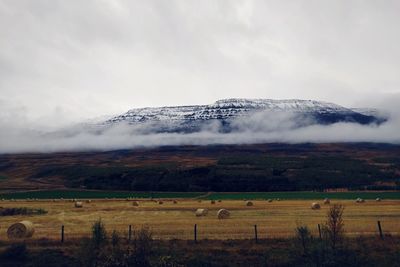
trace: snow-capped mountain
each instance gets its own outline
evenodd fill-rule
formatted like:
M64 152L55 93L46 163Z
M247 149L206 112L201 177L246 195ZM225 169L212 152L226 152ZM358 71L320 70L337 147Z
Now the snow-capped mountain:
M113 125L117 123L125 123L133 125L139 125L143 124L152 125L151 131L164 132L195 132L211 122L219 122L223 127L223 131L232 131L232 122L237 118L242 118L258 112L271 112L271 114L287 112L295 115L309 118L309 123L328 124L339 122L352 122L361 124L380 123L382 119L372 115L362 114L354 110L331 103L319 101L294 99L288 100L254 99L223 99L209 105L178 106L164 107L153 107L132 109L122 115L116 116L106 121L103 125Z

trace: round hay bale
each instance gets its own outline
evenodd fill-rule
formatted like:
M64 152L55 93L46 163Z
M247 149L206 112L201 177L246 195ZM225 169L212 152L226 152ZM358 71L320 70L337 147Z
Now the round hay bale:
M220 203L223 201L221 200L216 201L219 203Z
M361 198L357 198L356 201L356 203L364 203L365 201L365 200Z
M175 200L173 200L173 204L177 204L177 201Z
M85 203L91 203L91 200L89 199L85 201L87 202Z
M379 202L382 200L380 198L376 198L376 201Z
M275 199L278 201L280 201L280 198Z
M273 200L271 199L266 200L269 202L273 202Z
M139 206L139 203L137 201L133 201L132 204L134 206Z
M319 203L312 203L311 207L313 210L318 209L320 209L321 208Z
M215 200L211 200L211 204L215 204Z
M206 209L200 208L202 209L198 209L195 211L195 215L198 217L202 216L206 216L208 213L208 209Z
M330 204L330 199L329 198L325 198L324 200L324 204Z
M163 204L163 201L158 201L158 204L161 205Z
M77 203L76 201L74 205L75 207L76 208L82 208L83 207L83 203L79 201L77 201Z
M23 221L13 224L8 228L7 233L8 238L12 240L17 239L29 238L33 236L34 232L34 226L32 222L28 221Z
M219 211L218 209L217 215L218 219L226 219L230 217L230 212L228 210L224 209L220 209Z
M247 201L246 204L246 206L253 206L253 202L249 201Z

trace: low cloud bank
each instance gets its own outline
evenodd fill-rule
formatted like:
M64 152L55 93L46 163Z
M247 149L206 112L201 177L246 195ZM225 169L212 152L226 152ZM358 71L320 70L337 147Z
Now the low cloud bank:
M94 128L82 124L77 126L60 128L56 130L45 127L41 124L30 123L26 120L16 120L10 119L9 114L0 116L2 127L0 134L0 153L45 152L107 150L147 147L153 147L169 145L199 145L222 144L244 144L278 142L292 143L313 142L379 142L400 144L400 115L396 108L387 111L390 115L388 121L379 125L361 125L353 123L337 123L329 125L323 125L313 124L309 117L286 113L272 113L266 112L256 113L249 117L235 119L232 123L236 130L229 133L221 133L221 124L214 122L210 123L200 131L193 133L151 133L150 129L157 128L157 124L130 125L124 124L119 124L106 128ZM13 114L13 118L22 118Z

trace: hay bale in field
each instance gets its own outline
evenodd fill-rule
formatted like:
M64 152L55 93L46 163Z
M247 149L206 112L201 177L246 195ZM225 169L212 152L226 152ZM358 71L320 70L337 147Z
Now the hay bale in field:
M215 200L211 200L211 204L215 204Z
M218 219L226 219L230 217L230 212L228 210L224 209L220 209L219 211L218 209L217 215Z
M379 202L382 200L380 198L376 198L376 201Z
M247 201L246 204L246 206L253 206L253 202L249 201Z
M223 201L221 200L216 201L219 203L220 203Z
M361 198L357 198L356 201L356 203L364 203L365 201L365 200Z
M271 199L266 200L269 202L273 202L273 200Z
M325 198L324 200L324 204L330 204L330 199L329 198Z
M173 204L177 204L177 201L175 200L173 200Z
M85 201L87 202L85 203L91 203L91 200L89 199Z
M133 201L132 204L134 206L139 206L139 203L137 201Z
M320 209L321 208L319 203L312 203L311 207L313 210Z
M76 201L74 205L75 207L76 208L82 208L83 207L83 203L79 201L77 201L77 203Z
M158 201L158 204L161 205L163 204L163 201Z
M278 201L280 201L280 198L275 199Z
M198 209L195 211L195 215L198 217L202 216L206 216L208 214L208 210L206 209L200 208L202 209Z
M12 240L17 239L29 238L33 236L34 232L34 226L32 222L28 221L23 221L13 224L8 228L7 233L8 238Z
M203 200L198 200L198 203L201 203L202 201Z

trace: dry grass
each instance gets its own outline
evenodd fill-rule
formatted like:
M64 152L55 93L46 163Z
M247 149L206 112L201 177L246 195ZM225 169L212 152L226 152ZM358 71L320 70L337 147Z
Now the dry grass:
M55 202L51 200L42 201L19 201L15 202L5 201L0 202L1 207L17 207L40 208L47 210L49 214L30 216L12 216L2 217L0 221L0 240L6 239L6 231L11 224L24 220L31 220L35 225L35 231L34 238L59 238L61 225L65 225L65 239L89 235L91 224L96 220L101 218L109 231L116 230L127 233L129 223L134 227L149 226L155 238L170 239L191 239L193 235L193 225L198 224L198 239L232 239L253 238L254 224L258 224L259 238L272 237L284 237L293 236L296 225L308 225L312 230L313 234L317 234L317 224L324 222L330 205L324 205L318 210L313 210L309 208L313 201L275 201L271 203L264 201L253 201L254 205L250 207L246 206L244 201L225 201L212 204L207 200L200 203L196 200L180 200L176 205L171 201L164 201L163 206L153 201L140 201L138 207L132 206L132 201L118 200L94 200L90 203L85 203L84 208L76 209L73 203L66 200ZM346 234L351 235L365 234L372 235L377 235L377 220L381 221L383 229L386 233L400 235L400 201L383 200L382 202L368 201L364 203L356 203L352 201L330 201L334 203L341 203L345 206L344 219ZM225 208L231 212L230 218L225 220L218 220L216 214L220 208ZM203 217L196 217L194 212L198 208L205 208L209 210L208 215Z

